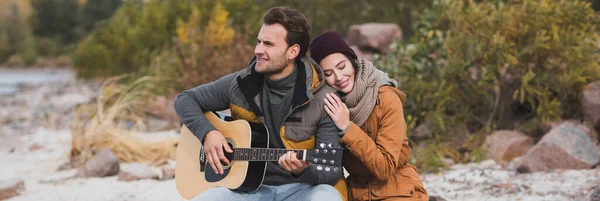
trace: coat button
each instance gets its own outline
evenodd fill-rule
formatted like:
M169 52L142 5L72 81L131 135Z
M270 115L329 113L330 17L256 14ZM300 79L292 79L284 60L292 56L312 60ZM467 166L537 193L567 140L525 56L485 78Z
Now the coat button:
M412 196L414 192L412 191L410 191L410 193Z

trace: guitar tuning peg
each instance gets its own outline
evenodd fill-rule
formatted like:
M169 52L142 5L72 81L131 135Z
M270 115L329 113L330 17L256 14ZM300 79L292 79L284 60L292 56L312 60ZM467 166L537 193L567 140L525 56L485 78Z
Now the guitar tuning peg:
M332 160L329 162L333 165L335 162L336 161Z
M325 148L325 144L323 143L321 143L320 146L321 148Z
M323 168L320 164L318 167L317 165L317 170L322 170Z
M339 168L338 167L334 167L334 172L338 172L339 170Z
M330 148L332 148L332 143L329 143L328 146Z
M330 171L331 168L330 167L326 167L325 170L326 171Z
M331 153L334 154L336 153L336 150L332 150Z

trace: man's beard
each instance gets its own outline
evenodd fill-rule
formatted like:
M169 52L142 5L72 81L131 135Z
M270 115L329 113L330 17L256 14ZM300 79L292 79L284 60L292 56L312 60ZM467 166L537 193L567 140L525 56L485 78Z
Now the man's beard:
M262 73L268 76L278 74L282 72L285 68L287 65L287 61L282 59L281 62L274 64L264 69L266 70L260 73Z

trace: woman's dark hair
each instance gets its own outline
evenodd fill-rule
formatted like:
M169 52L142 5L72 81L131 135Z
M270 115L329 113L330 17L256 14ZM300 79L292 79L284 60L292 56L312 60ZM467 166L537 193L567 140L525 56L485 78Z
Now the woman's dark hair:
M357 61L354 59L349 55L345 53L341 53L351 62L353 68L354 68L356 74L358 72L358 68Z
M268 25L277 24L281 24L285 28L287 32L286 41L289 47L297 43L300 47L300 51L296 59L302 59L306 54L310 41L310 26L307 21L306 17L300 12L286 7L276 7L269 9L263 18L263 23Z

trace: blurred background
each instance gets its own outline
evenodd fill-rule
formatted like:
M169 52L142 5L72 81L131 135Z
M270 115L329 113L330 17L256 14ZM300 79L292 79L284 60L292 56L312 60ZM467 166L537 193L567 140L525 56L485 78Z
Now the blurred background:
M407 94L404 110L412 152L410 163L415 164L421 173L426 187L435 198L451 200L513 200L518 197L527 200L582 200L600 197L600 183L598 134L600 130L600 50L598 0L334 0L326 1L304 0L0 0L0 167L0 199L21 200L47 199L58 200L102 200L179 200L172 178L177 137L181 124L172 107L174 98L183 91L244 68L251 57L263 14L272 6L288 6L304 13L312 26L312 37L329 30L339 31L358 53L399 81L399 89ZM539 189L536 185L555 181L555 187ZM565 182L573 182L574 190L564 190ZM565 174L553 170L574 170Z

